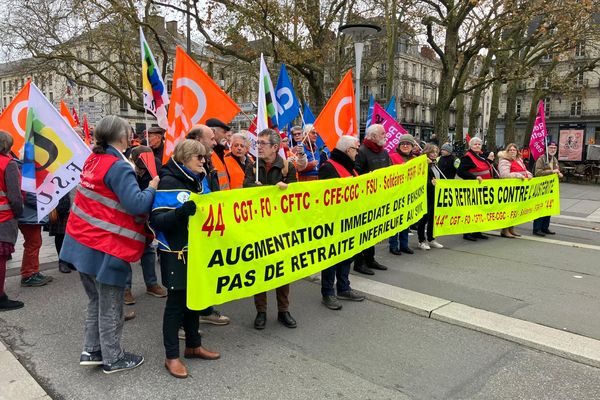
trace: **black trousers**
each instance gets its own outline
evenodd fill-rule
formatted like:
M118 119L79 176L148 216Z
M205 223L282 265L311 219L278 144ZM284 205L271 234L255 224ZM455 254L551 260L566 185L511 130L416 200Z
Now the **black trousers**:
M173 291L169 290L165 307L163 321L163 340L166 354L166 358L171 359L179 358L180 356L178 333L179 329L182 325L186 335L185 344L187 348L195 348L201 346L201 337L198 332L200 312L188 309L186 305L186 290L177 290Z

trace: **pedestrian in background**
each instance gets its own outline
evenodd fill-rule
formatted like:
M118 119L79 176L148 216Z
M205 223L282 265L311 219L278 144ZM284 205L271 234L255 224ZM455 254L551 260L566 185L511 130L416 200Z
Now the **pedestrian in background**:
M428 166L426 197L427 195L427 212L421 219L418 224L418 232L419 248L423 250L429 250L432 248L443 248L444 246L437 241L433 235L434 223L434 212L435 206L434 202L435 192L435 187L437 180L445 178L443 174L437 166L436 162L438 155L438 148L436 145L429 143L422 149L427 158ZM427 235L425 235L425 230L427 227Z
M553 141L549 143L547 150L547 154L538 158L535 164L534 176L549 176L547 175L557 174L559 178L564 177L560 170L558 161L556 157L557 149L557 143ZM556 232L549 230L550 222L550 216L544 216L534 220L533 225L533 234L537 236L554 235Z

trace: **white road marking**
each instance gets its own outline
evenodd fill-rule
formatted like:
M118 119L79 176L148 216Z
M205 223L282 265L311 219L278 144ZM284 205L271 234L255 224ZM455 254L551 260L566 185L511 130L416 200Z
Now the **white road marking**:
M541 242L559 245L577 248L582 248L587 249L596 250L600 251L600 246L596 245L586 244L566 241L554 239L550 239L546 237L531 236L527 235L523 235L515 239L518 239L536 241ZM487 234L491 234L496 236L500 236L499 231L488 231Z

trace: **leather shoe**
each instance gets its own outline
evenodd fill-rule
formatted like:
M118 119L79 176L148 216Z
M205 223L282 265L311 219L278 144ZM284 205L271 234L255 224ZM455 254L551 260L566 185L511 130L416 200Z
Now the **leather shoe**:
M261 330L265 328L266 324L266 312L257 312L257 314L254 323L254 328L258 330Z
M482 239L486 240L489 238L480 232L476 232L478 233L474 233L472 236L478 239Z
M290 313L286 311L287 312L278 312L278 321L288 328L296 328L297 324L295 320L291 315Z
M216 352L210 351L201 346L194 348L185 348L184 355L185 358L200 358L206 360L215 360L220 358L220 353Z
M367 263L368 268L372 269L383 270L387 270L388 268L374 260L371 262Z
M543 233L547 235L555 235L556 233L556 232L548 230L542 230L542 234Z
M62 273L71 273L71 270L67 264L61 261L59 261L58 266L59 271Z
M359 264L354 266L354 271L367 275L374 275L375 273L370 268L363 264Z
M533 235L543 237L547 236L546 235L540 231L533 231Z
M473 241L473 242L477 241L477 238L470 234L464 234L463 237L464 240Z
M406 248L402 248L399 250L403 253L412 254L414 254L414 251L411 249L407 247Z
M133 311L126 312L124 315L124 321L129 321L135 318L136 316L135 311L131 310Z
M340 310L342 307L338 300L335 296L323 296L322 303L328 308L332 310Z
M173 376L180 379L184 379L188 377L188 373L187 369L180 359L176 358L177 359L166 359L164 364L169 373Z
M389 251L391 254L398 255L398 256L402 254L400 250L399 249L395 249L394 247L394 249L390 248Z

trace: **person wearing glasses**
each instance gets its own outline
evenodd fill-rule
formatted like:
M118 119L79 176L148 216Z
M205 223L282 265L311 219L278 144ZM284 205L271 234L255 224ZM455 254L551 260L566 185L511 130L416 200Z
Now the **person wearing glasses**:
M386 142L385 128L380 124L372 124L367 129L365 138L359 149L355 161L355 168L359 175L363 175L378 169L387 167L391 165L391 159L384 147ZM368 275L374 275L373 269L382 270L387 270L386 266L381 264L375 260L375 246L371 246L355 256L354 261L354 271Z
M295 168L292 163L287 160L283 160L278 154L281 143L281 138L277 132L271 129L265 129L258 134L257 146L258 148L258 162L247 167L245 173L244 187L254 187L264 185L274 185L283 190L287 189L289 183L297 181ZM289 297L290 285L286 284L276 289L277 304L278 310L278 321L288 328L296 328L297 324L295 320L291 315L289 311ZM266 327L267 296L266 292L255 294L254 298L257 314L254 323L255 329L262 330ZM256 168L258 168L258 181L256 174Z
M173 155L161 171L161 178L152 209L150 224L155 233L159 248L162 282L167 289L167 298L163 319L163 341L166 355L165 366L169 373L176 378L185 378L189 375L187 369L180 359L178 331L182 325L185 332L185 343L184 358L219 359L221 354L203 348L201 336L198 331L199 325L200 311L190 310L186 304L187 275L188 227L189 217L196 213L196 204L189 198L191 193L202 193L202 181L206 173L204 167L206 154L206 149L199 141L187 139L176 144Z
M321 283L322 303L328 308L332 310L339 310L343 307L338 300L362 301L366 298L350 288L349 273L352 261L352 257L321 271ZM354 168L354 161L358 153L359 147L359 143L358 139L352 136L344 135L338 141L335 149L331 152L331 156L321 167L319 171L319 179L348 178L359 175ZM334 285L337 276L337 297L335 296Z

